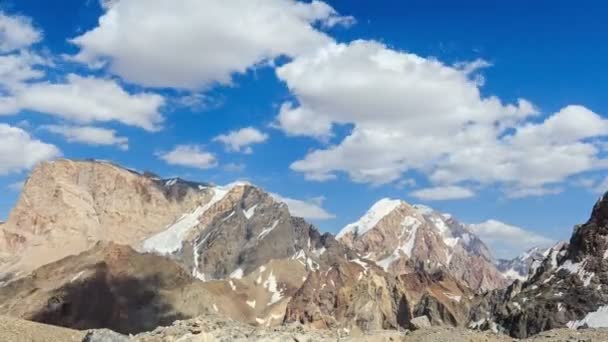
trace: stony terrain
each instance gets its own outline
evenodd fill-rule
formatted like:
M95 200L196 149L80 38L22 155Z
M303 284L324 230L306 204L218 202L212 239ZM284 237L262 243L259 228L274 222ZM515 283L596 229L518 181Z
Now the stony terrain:
M257 328L232 321L227 321L211 315L186 321L180 321L168 327L158 328L153 331L132 336L122 335L102 330L80 331L63 328L2 316L0 316L0 340L8 342L82 342L90 341L117 342L232 342L247 342L251 341L266 342L392 342L402 341L423 342L514 342L520 340L501 335L458 328L442 328L438 327L409 331L387 331L357 332L314 330L298 325L288 325L271 329ZM548 331L521 341L550 342L603 342L608 338L608 329L594 329L576 330L560 329ZM94 340L93 338L105 337L107 340Z

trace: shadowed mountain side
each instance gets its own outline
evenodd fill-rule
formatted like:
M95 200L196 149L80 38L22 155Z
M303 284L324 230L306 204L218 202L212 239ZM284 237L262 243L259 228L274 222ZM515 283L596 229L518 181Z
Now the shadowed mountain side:
M162 293L162 288L168 286L160 274L144 278L125 276L112 276L109 272L106 264L100 263L92 276L82 281L76 281L51 292L50 297L45 306L28 318L33 321L82 330L91 329L108 328L124 334L134 334L144 331L152 330L158 326L167 326L177 320L191 318L176 310Z
M129 247L108 243L98 243L94 248L79 255L67 257L57 262L41 267L28 276L10 283L0 289L0 311L6 314L39 322L78 329L107 328L124 333L136 333L153 329L160 325L169 325L175 320L188 318L208 312L217 296L209 293L202 283L198 281L176 263L166 258L150 254L139 254Z

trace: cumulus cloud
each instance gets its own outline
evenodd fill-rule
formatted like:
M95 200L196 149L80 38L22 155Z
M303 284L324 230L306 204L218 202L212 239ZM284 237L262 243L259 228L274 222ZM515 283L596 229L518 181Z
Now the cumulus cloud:
M506 223L495 220L489 220L482 223L470 225L470 229L484 241L491 249L495 257L509 259L514 257L533 247L548 247L556 243L556 241L543 236Z
M291 214L296 216L311 220L326 220L330 219L335 218L335 216L322 207L324 198L320 197L305 201L282 196L277 194L272 194L270 195L278 201L285 203L288 207Z
M271 61L280 56L295 56L329 43L333 39L315 28L319 24L325 27L352 24L353 18L339 16L332 7L321 1L303 2L291 0L183 0L176 6L173 2L161 0L131 0L127 1L101 1L106 11L95 28L71 40L81 49L72 59L94 66L107 66L111 72L131 82L150 87L170 87L188 89L204 88L216 83L230 84L233 73L245 73L249 68Z
M119 136L117 135L115 130L90 126L77 126L55 125L49 125L41 127L50 132L61 135L69 142L77 142L97 146L102 145L109 146L114 145L123 150L128 150L128 138Z
M160 110L164 103L164 97L148 92L132 94L123 89L117 82L113 80L69 74L64 83L38 82L25 86L14 94L4 105L0 99L0 109L13 107L13 112L20 110L30 110L55 116L64 119L80 123L84 123L118 121L126 125L139 127L149 131L158 130L163 120Z
M505 103L495 96L483 96L480 89L483 84L475 74L488 64L481 61L448 65L437 60L391 49L375 41L355 41L347 44L330 44L310 54L299 56L276 70L277 76L285 82L298 104L287 102L282 105L274 124L289 135L302 135L322 139L333 136L335 125L352 125L353 129L340 142L312 151L291 165L292 170L303 173L307 179L321 181L335 178L338 173L346 173L354 182L383 184L401 180L410 171L427 175L434 187L460 186L464 183L499 184L506 189L539 189L562 181L568 177L607 165L600 159L598 145L608 134L608 121L583 106L568 106L538 123L539 110L523 98L512 104Z
M420 189L412 192L409 194L421 200L429 200L433 201L440 200L445 200L464 199L474 197L475 193L471 190L463 187L457 186L439 186L441 187L436 187Z
M5 124L0 124L0 175L4 175L23 171L31 168L40 162L60 156L61 154L60 150L52 144L45 143L32 137L25 130Z
M263 143L268 139L268 135L252 127L247 127L239 130L229 132L229 133L217 136L213 140L223 143L229 151L240 152L248 154L252 153L252 149L250 145L255 144Z
M158 154L158 157L167 163L171 165L188 167L202 169L209 169L217 166L217 161L215 156L211 153L204 150L201 146L193 145L178 145L172 150L168 152Z
M42 33L33 26L30 19L22 16L8 15L5 13L0 11L0 53L7 53L27 47L41 40L42 38Z

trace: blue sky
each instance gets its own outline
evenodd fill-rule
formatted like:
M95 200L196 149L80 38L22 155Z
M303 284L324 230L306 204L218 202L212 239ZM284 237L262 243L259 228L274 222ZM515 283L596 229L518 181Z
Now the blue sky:
M13 143L0 148L0 194L0 218L6 218L19 193L14 189L36 162L55 157L108 159L135 169L217 183L246 179L272 192L320 207L310 219L323 230L333 232L362 215L374 202L384 197L401 198L411 203L424 203L472 224L496 219L505 225L481 225L478 233L491 245L514 253L533 244L568 238L573 225L585 221L599 193L608 189L606 152L608 148L608 88L607 5L601 1L515 1L503 2L471 1L457 5L451 1L357 1L297 2L289 0L249 1L185 0L179 3L159 0L83 1L62 0L49 3L32 0L0 2L3 13L0 31L0 89L5 101L0 101L0 139ZM8 58L26 71L37 71L36 75L15 76Z

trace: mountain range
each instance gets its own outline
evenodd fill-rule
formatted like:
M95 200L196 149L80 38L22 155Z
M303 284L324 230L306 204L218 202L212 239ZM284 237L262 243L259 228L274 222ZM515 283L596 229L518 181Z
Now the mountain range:
M194 317L212 316L265 328L297 324L312 328L358 332L413 329L428 326L466 327L525 337L553 328L601 327L607 325L608 292L604 295L608 233L608 197L599 200L588 223L577 227L571 240L546 250L535 248L513 260L495 260L487 246L466 226L453 217L422 205L411 205L401 200L383 199L375 203L360 219L344 227L337 235L323 233L303 219L291 215L288 205L256 186L243 181L223 186L177 179L164 179L150 172L141 173L104 161L79 161L62 159L40 164L32 172L13 211L0 227L0 308L4 314L33 321L77 329L110 329L125 334L138 334Z

